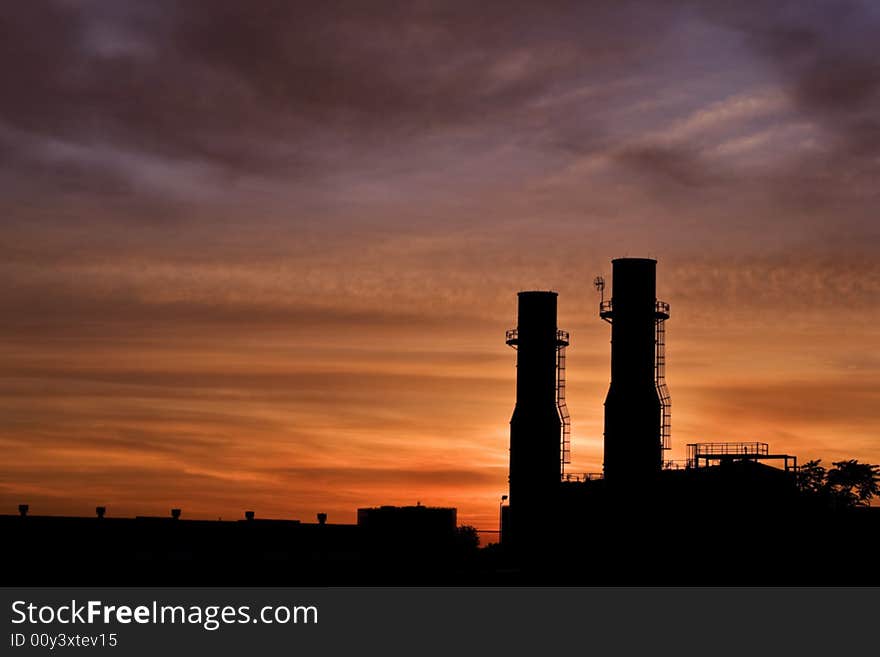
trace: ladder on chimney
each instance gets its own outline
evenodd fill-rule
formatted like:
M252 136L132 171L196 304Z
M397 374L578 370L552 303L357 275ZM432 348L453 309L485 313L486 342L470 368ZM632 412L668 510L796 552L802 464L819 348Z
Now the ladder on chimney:
M561 424L561 472L564 476L565 465L571 463L571 446L570 439L571 435L570 418L566 403L566 346L560 345L557 351L557 378L556 395L557 407Z
M671 448L671 399L665 379L665 318L659 316L655 322L655 342L656 346L655 361L655 384L661 406L661 431L660 435L661 449L666 450Z

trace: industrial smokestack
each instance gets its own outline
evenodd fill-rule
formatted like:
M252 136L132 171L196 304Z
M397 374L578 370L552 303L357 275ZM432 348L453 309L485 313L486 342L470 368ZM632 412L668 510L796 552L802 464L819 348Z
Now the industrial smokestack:
M641 483L650 479L662 469L662 452L668 432L668 397L663 380L663 323L668 317L668 304L656 300L656 261L652 259L623 258L613 260L612 299L600 304L600 316L612 324L611 353L611 382L605 403L604 472L609 485ZM603 282L597 279L600 290L605 288Z
M547 512L555 504L560 484L561 462L561 421L557 403L557 367L558 349L568 343L568 335L557 330L557 296L555 292L529 291L518 293L518 327L507 332L507 343L517 349L516 404L510 424L510 469L509 473L511 534L520 537L534 532L547 523Z

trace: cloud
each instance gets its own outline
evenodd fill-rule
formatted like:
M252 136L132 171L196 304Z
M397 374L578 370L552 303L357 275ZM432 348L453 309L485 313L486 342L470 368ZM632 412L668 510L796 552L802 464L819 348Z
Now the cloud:
M717 182L717 174L713 174L708 168L699 153L686 147L642 144L641 145L623 148L616 156L617 162L637 172L643 173L665 185L672 184L678 188L678 192L682 193L682 188L703 189Z
M788 88L791 100L806 114L820 121L826 130L838 137L837 148L851 157L875 157L880 150L880 70L877 65L880 49L876 36L880 23L880 14L873 3L860 0L849 0L845 2L823 2L806 4L790 1L764 5L757 12L753 3L717 4L704 8L710 16L741 32L753 50L773 65Z
M502 224L501 217L597 216L603 225L611 214L701 215L720 232L727 231L729 198L746 206L741 214L773 213L775 224L791 225L793 213L822 211L809 228L814 234L835 210L857 238L871 231L866 205L875 201L875 46L871 37L877 14L867 4L846 3L843 10L787 3L762 8L684 1L659 5L631 2L480 3L381 3L368 11L333 2L307 8L297 3L214 2L211 11L186 3L149 4L37 2L3 17L5 75L16 92L0 110L0 139L11 157L0 183L15 202L6 217L15 225L30 220L31 208L45 204L42 215L55 216L53 201L82 222L85 216L111 214L117 223L221 221L228 214L249 215L260 238L267 225L416 228L459 227L478 216L480 224Z
M155 175L154 164L179 160L194 168L211 167L243 174L299 176L338 167L364 149L380 150L391 141L445 132L455 140L455 131L469 125L489 126L521 114L523 105L588 74L600 74L602 65L631 61L649 49L643 31L660 29L658 14L630 3L592 3L589 12L576 2L455 4L387 2L367 9L332 2L314 6L283 2L260 3L216 2L209 11L196 4L162 2L139 6L41 1L5 15L2 24L4 77L15 91L0 110L8 146L11 134L23 139L32 166L96 169L106 175L126 176L129 182Z
M380 468L316 468L293 468L267 469L265 473L291 480L312 482L326 487L343 485L354 486L369 484L393 487L397 486L413 488L424 491L434 487L447 487L466 488L494 483L501 477L506 476L506 469L499 472L487 467L468 469L432 469L428 468L410 469Z

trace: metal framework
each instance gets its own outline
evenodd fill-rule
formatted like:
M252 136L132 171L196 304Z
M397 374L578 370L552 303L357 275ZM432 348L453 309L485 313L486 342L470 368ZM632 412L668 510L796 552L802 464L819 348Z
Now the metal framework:
M669 450L671 446L671 397L666 383L665 374L666 361L665 354L665 323L669 316L670 305L662 301L656 301L655 306L655 383L661 406L661 428L660 437L662 450Z
M741 460L761 461L766 460L784 460L784 471L797 471L797 456L785 454L770 454L768 443L758 442L721 442L719 443L693 443L687 445L687 468L697 468L702 465L708 466L713 462L720 463Z
M593 481L603 479L604 477L603 473L588 472L586 473L565 473L562 477L562 482L582 483L588 481Z
M557 333L557 378L556 395L557 409L559 414L561 426L561 475L565 475L565 465L571 463L571 430L570 415L566 403L566 348L569 344L569 333L560 329Z

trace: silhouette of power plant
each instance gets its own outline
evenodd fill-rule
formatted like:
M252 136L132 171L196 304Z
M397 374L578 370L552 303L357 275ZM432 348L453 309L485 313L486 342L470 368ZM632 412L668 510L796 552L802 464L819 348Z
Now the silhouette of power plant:
M613 259L611 296L606 300L604 278L596 278L600 318L611 325L611 380L605 401L603 473L573 473L566 470L572 461L570 419L566 401L566 351L571 339L557 324L557 292L525 291L518 293L517 327L506 332L506 343L516 349L516 403L510 423L509 495L502 496L500 542L478 551L474 537L456 527L456 510L417 506L359 509L357 525L328 524L326 514L318 514L316 523L258 519L251 510L238 522L182 520L179 508L167 518L108 519L102 506L93 518L33 517L24 503L16 515L0 516L0 528L6 538L0 550L4 564L15 566L12 584L83 584L85 571L91 584L301 584L536 583L541 584L880 583L880 566L849 560L848 550L875 542L880 534L880 509L833 510L810 503L799 493L796 456L772 453L764 442L690 443L685 464L663 459L671 437L671 400L665 378L666 325L671 307L656 297L656 260L640 258ZM60 549L56 536L76 537ZM808 538L796 528L810 527Z
M656 297L656 260L640 258L613 259L611 298L605 299L605 278L596 278L600 318L611 325L611 379L605 402L603 472L573 473L566 470L571 461L570 417L566 401L566 353L571 337L557 325L557 293L545 291L519 292L517 327L506 332L506 343L517 350L516 402L510 425L509 504L501 509L502 545L532 581L625 582L799 582L784 566L795 564L798 556L812 555L807 568L827 578L854 576L843 559L830 558L841 550L831 537L849 536L856 540L879 534L878 509L856 509L835 513L817 509L799 495L797 456L771 452L766 442L688 443L685 463L663 459L671 439L671 398L666 382L666 323L670 316L670 305ZM804 545L790 529L801 524L815 526L812 544Z
M663 452L670 448L671 420L671 399L665 379L665 326L670 314L670 305L656 297L656 259L624 258L612 260L612 298L605 299L605 279L597 276L594 284L600 294L599 317L611 325L611 380L605 402L603 473L568 474L564 468L570 463L570 419L565 396L566 349L569 344L569 333L557 327L557 293L548 291L527 291L518 293L518 326L506 332L506 343L517 350L516 404L511 421L510 440L510 502L505 513L503 538L528 543L530 536L540 535L539 543L546 542L546 518L577 497L577 490L599 480L619 498L629 492L653 487L664 474ZM696 443L688 446L690 456L686 468L708 467L712 462L753 461L782 457L785 461L785 472L793 474L796 469L796 456L769 454L765 443ZM666 461L667 469L679 465ZM793 476L787 478L791 486L795 484Z
M529 291L518 294L518 326L507 332L506 343L517 350L516 406L511 420L510 449L510 506L516 516L516 524L526 527L540 523L550 504L558 504L560 484L603 476L608 483L630 486L652 479L662 470L662 451L669 448L671 400L665 382L665 322L669 316L669 304L656 300L656 260L624 257L613 261L613 292L611 300L604 300L604 278L596 278L596 286L603 295L600 301L600 317L612 325L611 382L605 403L605 454L603 475L576 476L565 472L565 466L570 463L570 419L565 398L566 348L569 344L569 333L557 327L557 296L555 292Z

